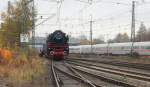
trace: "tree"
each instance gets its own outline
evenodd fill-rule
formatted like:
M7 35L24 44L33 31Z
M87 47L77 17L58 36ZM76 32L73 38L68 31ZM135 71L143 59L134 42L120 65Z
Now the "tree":
M115 37L114 41L118 43L122 42L122 34L120 33Z
M112 39L110 39L106 42L110 43L114 43L116 42Z
M146 33L145 38L146 41L150 41L150 29L149 27Z
M96 38L97 39L93 39L93 44L100 44L104 43L104 41L100 39Z
M117 36L113 39L111 41L111 39L107 41L111 43L116 43L129 42L130 40L129 39L129 35L128 37L127 33L122 34L121 33L117 34Z
M1 17L3 21L3 25L2 25L0 34L1 36L0 35L0 40L3 46L7 46L12 47L17 44L19 47L20 43L20 34L23 33L29 33L29 32L32 28L32 13L31 13L32 11L30 7L31 6L24 4L28 1L26 0L18 0L20 1L16 1L15 5L11 5L11 4L7 7L9 7L7 12L3 12L1 16Z
M129 42L130 41L129 37L127 33L124 33L122 36L122 42Z
M141 23L139 30L137 31L136 40L136 41L140 42L141 41L146 41L147 36L146 35L147 32L146 27L144 24L145 23Z

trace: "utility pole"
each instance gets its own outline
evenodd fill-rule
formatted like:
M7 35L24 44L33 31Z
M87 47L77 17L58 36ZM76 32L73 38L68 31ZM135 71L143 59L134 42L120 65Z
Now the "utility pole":
M8 11L7 9L8 14L9 24L10 26L10 17L11 11L10 13L11 7L11 3L12 2L8 1Z
M135 1L132 1L132 18L131 31L131 40L132 44L131 49L131 57L133 54L134 49L135 35Z
M24 27L25 18L24 20L25 16L25 12L23 11L25 11L25 7L23 2L21 2L21 15L19 19L21 27L19 28L21 28L20 35L20 42L21 48L24 52L25 50L25 49L24 45L25 47L23 39L24 37L24 29L25 25Z
M21 46L22 50L26 52L26 45L25 38L26 40L25 36L26 32L25 33L27 26L26 27L27 17L27 13L26 4L25 6L26 1L23 2L22 0L21 5L22 3L21 10L22 8L21 15L21 19L20 17L21 25L21 32L20 36L21 42Z
M8 23L7 27L10 31L10 27L11 19L10 21L11 10L10 12L11 8L11 3L12 2L8 1L8 11L7 9L8 15ZM10 43L9 43L6 45L10 45Z
M36 1L32 0L32 43L34 49L35 47L35 2Z
M23 22L23 32L25 40L29 39L28 38L28 35L26 30L28 29L28 22L29 14L28 7L29 1L26 1L23 3L24 7L23 5L24 10L23 8L24 13L23 11L24 15L24 18L23 16L24 21ZM28 48L28 41L24 41L24 49L26 53L28 50L27 46ZM28 4L25 4L26 3Z
M93 22L92 17L91 15L90 26L90 41L91 49L91 53L93 53L93 32L92 27L93 29Z
M61 28L60 15L61 10L61 6L64 0L58 0L57 3L58 7L57 5L57 19L56 24L58 27L58 29L62 29Z
M109 34L106 34L107 42L107 56L109 56L109 39L108 41L109 37Z

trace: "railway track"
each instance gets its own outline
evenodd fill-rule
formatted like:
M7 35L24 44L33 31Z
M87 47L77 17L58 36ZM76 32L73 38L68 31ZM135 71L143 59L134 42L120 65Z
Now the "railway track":
M67 74L69 76L73 78L86 84L90 87L103 87L101 86L96 84L91 82L91 81L86 78L79 73L69 65L65 63L66 68L67 68L74 74L69 74L61 70L61 72L63 72ZM57 67L57 69L58 69L58 68ZM59 71L60 71L60 70L59 69Z
M133 68L146 70L150 70L150 64L146 64L132 63L124 62L110 61L104 61L103 59L103 61L91 59L81 58L69 58L72 60L77 60L84 61L88 61L98 63L106 64L120 66Z
M53 79L54 87L136 87L125 83L119 82L113 79L111 79L111 80L107 78L107 79L103 77L103 78L99 76L95 76L94 74L88 74L88 72L85 73L84 71L84 73L78 70L80 69L74 67L76 66L72 65L71 65L65 61L64 62L62 61L58 62L60 63L56 62L58 63L52 62L51 64L51 68ZM68 79L65 79L66 78Z
M150 74L140 73L142 72L137 72L129 70L120 69L112 68L106 66L102 66L95 64L91 63L87 63L78 61L74 61L75 62L77 63L73 63L73 60L72 62L69 62L76 65L78 65L89 68L101 71L115 74L119 75L123 75L137 79L140 79L146 81L150 81ZM99 68L96 68L97 67Z
M54 64L52 60L51 62L51 67L52 75L54 79L54 83L56 87L61 87L62 84L60 79L57 74L55 69L54 68Z
M80 82L78 82L78 81L71 78L70 79L70 75L73 75L71 74L67 71L64 71L64 72L60 69L59 68L63 68L63 70L66 68L62 67L62 63L56 64L55 61L52 60L51 63L51 73L50 74L52 78L51 82L52 80L53 85L49 86L52 87L81 87L79 86L87 87L85 85ZM61 67L60 66L61 64ZM56 67L57 66L59 67Z
M76 66L68 65L71 66L73 69L76 70L76 72L80 73L81 74L82 73L82 74L86 74L86 75L94 77L100 79L101 81L104 81L107 82L107 84L113 84L113 86L110 86L110 87L136 87L137 86L131 85L131 84L124 83L125 82L118 81L114 79L111 79L111 78L106 78L106 77L100 75L97 75L93 73L91 73L85 70L82 70L77 67L75 67ZM105 87L104 85L103 86L100 86L100 87ZM99 87L99 86L96 86L96 87ZM106 86L107 87L107 86ZM109 87L109 86L108 87Z
M72 68L65 64L64 64L60 63L59 66L55 65L53 61L51 64L51 68L52 74L54 81L54 87L103 87L98 85L97 85L88 80L81 75ZM59 67L60 65L61 64L61 67ZM62 68L64 69L61 69ZM69 70L71 71L68 71ZM66 78L68 79L65 79Z
M78 69L76 68L78 67L73 67L79 71L87 73L84 71L87 69L94 70L95 70L96 73L98 71L111 74L119 75L124 77L129 80L135 81L138 80L137 83L143 81L147 81L142 83L148 85L145 83L150 83L150 74L146 74L132 71L129 71L121 69L114 69L109 67L99 66L95 64L91 63L92 64L83 62L79 61L81 62L77 61L70 61L69 59L68 63L74 65L75 65L83 68L81 69L82 68ZM131 86L136 86L134 87L138 86L135 84L131 85L133 83L125 83L126 84L127 84ZM122 84L120 81L119 80L119 84ZM86 68L85 70L81 70L85 68ZM89 71L88 74L91 74ZM124 80L123 82L122 80L123 83L124 85ZM98 75L97 77L99 77Z

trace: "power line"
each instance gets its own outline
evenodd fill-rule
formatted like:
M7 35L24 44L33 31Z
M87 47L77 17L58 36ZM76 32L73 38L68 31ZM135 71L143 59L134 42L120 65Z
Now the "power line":
M99 21L110 20L112 17L114 19L116 16L117 18L122 16L119 15L125 14L125 16L127 12L131 12L129 10L124 12L123 12L114 16L107 18L103 18L105 19L100 18L96 20L93 21L97 22ZM82 10L85 8L81 9ZM112 14L111 12L110 14ZM90 6L91 6L91 5L90 4Z
M109 1L99 0L101 1L96 1L92 3L107 3L120 5L131 6L131 4L127 3L115 2Z
M112 29L118 27L123 27L130 26L130 24L126 24L124 25L119 25L112 27L108 27L104 29Z
M93 21L97 22L99 21L110 20L112 17L114 19L120 17L122 17L122 14L125 15L128 13L126 12L130 12L129 9L128 11L122 12L114 16L108 17L105 18L105 17L100 18L96 20ZM111 12L110 14L112 14ZM102 19L103 18L105 19Z
M37 13L37 15L50 15L52 14L44 13ZM55 6L58 4L56 4L52 6L48 9L52 9L51 10L57 7Z
M130 26L130 24L125 24L127 25L120 25L112 27L108 28L110 27L104 28L102 29L105 29L107 31L112 32L116 30L117 29L113 29L118 27L120 29L125 29L120 27L123 27ZM82 31L83 32L89 33L91 31L87 30L86 31ZM98 33L100 32L94 31L92 32L96 33ZM131 28L126 28L129 29ZM80 32L81 32L81 31L80 31Z
M88 4L92 4L92 0L85 1L79 0L75 0L77 1Z
M133 57L133 54L134 48L133 48L135 40L135 1L133 1L132 4L132 18L131 31L131 40L132 44L131 49L131 54Z
M55 14L53 14L41 22L34 26L36 27L44 23L49 20L55 16L57 15Z
M39 15L50 15L52 14L41 13L36 14Z
M53 14L47 18L44 18L46 19L34 26L36 27L44 23L52 18L57 15L58 16L60 14L57 13L55 13ZM57 2L57 4L61 4L57 7L60 7L62 3L64 0L57 1L55 0L53 0ZM53 6L52 8L54 8ZM42 19L43 19L43 18L42 17ZM58 18L57 19L58 21Z
M58 0L39 0L42 1L52 2L56 3L60 1Z

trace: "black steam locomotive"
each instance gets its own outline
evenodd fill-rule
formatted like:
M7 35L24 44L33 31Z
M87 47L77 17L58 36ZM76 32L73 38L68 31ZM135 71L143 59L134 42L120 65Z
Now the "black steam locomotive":
M43 48L40 52L40 56L44 56L43 55L47 57L60 58L62 59L69 54L69 47L68 43L69 39L68 35L67 35L60 30L57 30L55 31L48 36L46 40L46 44L43 45Z

